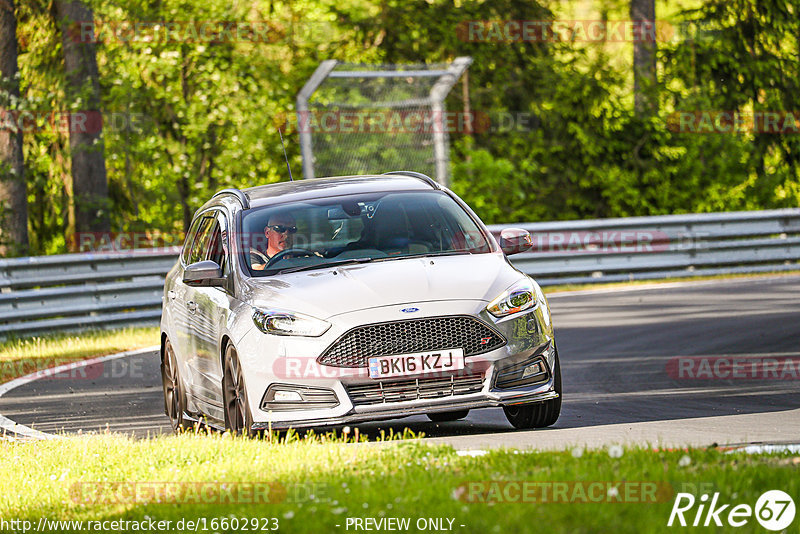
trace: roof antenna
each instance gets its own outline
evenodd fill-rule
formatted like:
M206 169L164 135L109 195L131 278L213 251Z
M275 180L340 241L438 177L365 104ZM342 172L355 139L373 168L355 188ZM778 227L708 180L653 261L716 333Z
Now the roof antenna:
M280 127L278 127L278 130L286 162L290 178L290 181L293 181L292 173L291 170L283 139Z

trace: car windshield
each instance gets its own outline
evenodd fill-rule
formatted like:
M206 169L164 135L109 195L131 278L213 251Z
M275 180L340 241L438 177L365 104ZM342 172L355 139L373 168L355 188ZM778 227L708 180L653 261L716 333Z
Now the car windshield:
M264 276L279 273L319 268L339 264L387 260L419 256L467 253L485 253L491 250L484 233L458 203L442 191L419 191L421 192L375 193L325 198L248 210L243 215L241 226L241 250L251 276Z

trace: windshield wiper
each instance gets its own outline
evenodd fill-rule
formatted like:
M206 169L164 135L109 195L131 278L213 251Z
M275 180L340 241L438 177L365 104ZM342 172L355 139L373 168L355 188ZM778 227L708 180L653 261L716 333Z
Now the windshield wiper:
M471 255L475 253L469 250L454 250L452 251L446 251L434 252L425 254L425 256L434 256L455 255Z
M411 255L399 256L390 259L404 259L413 258L432 257L439 256L462 255L472 255L473 252L466 250L454 250L452 251L443 251L423 253L415 254Z
M394 256L377 258L367 257L347 259L324 263L293 267L278 270L270 274L284 274L317 269L337 266L351 264L359 264L373 262L380 262L384 261L426 257L457 255L471 255L474 253L466 249L456 251L446 251L423 253L410 255Z
M341 260L330 262L293 267L282 269L275 272L274 274L283 274L304 271L350 264L358 264L367 263L373 261L373 258L367 257L360 258L354 258Z

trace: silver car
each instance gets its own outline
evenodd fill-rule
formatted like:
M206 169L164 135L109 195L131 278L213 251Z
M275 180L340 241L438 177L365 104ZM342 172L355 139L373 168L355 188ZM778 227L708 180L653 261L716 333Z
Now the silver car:
M176 431L199 422L239 432L345 424L423 414L436 422L463 419L472 408L501 407L515 428L545 427L557 422L561 406L561 371L548 304L537 282L511 265L506 256L531 248L531 237L524 229L505 229L496 240L470 208L453 193L423 174L403 171L378 175L323 178L220 191L195 213L179 260L166 277L161 324L161 365L166 413Z

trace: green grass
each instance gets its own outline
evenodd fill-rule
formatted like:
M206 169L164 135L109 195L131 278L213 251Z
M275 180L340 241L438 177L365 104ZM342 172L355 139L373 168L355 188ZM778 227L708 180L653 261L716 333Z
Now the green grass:
M12 339L0 343L0 384L32 372L71 362L159 344L159 329L155 327L139 327L114 330L104 330L90 331L77 334L61 334L46 336Z
M719 491L721 501L754 505L759 495L768 489L780 489L800 498L799 458L788 455L726 454L720 450L657 451L646 449L580 451L547 453L498 450L479 457L459 456L447 446L429 446L415 440L380 445L344 444L329 436L274 441L234 438L224 435L185 435L142 440L106 435L41 442L0 442L0 519L88 519L170 520L231 517L246 518L277 517L282 532L344 532L346 517L410 517L414 523L420 517L454 518L454 531L483 533L552 532L664 532L676 491ZM470 502L469 481L601 482L658 483L661 488L655 495L658 502L581 502L580 495L570 490L573 502ZM151 490L158 482L171 482L175 497L159 503ZM270 489L256 504L248 490L235 496L239 490L255 487ZM188 487L205 488L205 502L193 502ZM130 485L111 489L114 482L139 483L139 499L133 499ZM740 532L764 531L753 518ZM226 483L233 502L217 503ZM797 519L788 532L798 532Z

